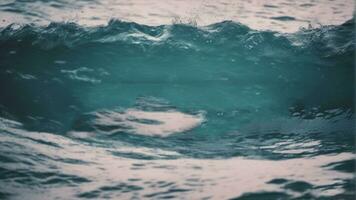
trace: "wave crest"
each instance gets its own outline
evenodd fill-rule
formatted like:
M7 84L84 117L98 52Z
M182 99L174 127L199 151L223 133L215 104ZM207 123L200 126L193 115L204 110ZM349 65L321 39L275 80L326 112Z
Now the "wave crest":
M22 26L15 24L10 25L2 29L0 33L0 45L14 45L14 43L42 48L47 50L62 46L70 48L76 48L82 45L109 43L109 44L116 43L120 45L154 45L167 48L165 45L176 47L183 43L186 50L194 46L199 50L209 49L209 47L223 46L245 50L258 49L264 46L268 45L275 48L286 49L291 48L295 50L305 51L305 49L315 51L324 52L325 56L345 54L350 54L354 49L354 20L352 19L339 26L324 26L319 28L303 29L296 33L288 34L284 34L276 32L252 30L246 26L236 22L226 21L202 27L198 27L187 24L179 24L156 26L141 25L133 22L126 22L118 20L110 20L107 26L91 27L84 27L74 23L52 23L47 26L26 25Z

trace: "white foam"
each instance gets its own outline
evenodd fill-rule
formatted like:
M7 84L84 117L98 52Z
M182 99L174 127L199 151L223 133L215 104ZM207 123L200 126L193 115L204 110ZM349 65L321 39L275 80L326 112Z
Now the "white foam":
M169 135L174 133L183 132L194 128L200 125L204 121L204 117L202 113L195 115L188 114L180 112L175 110L161 111L145 111L134 109L129 109L123 112L118 112L112 111L101 113L96 114L97 117L94 123L97 125L106 126L114 126L118 127L110 132L119 131L124 131L136 134L146 135L153 136L160 136L165 137Z
M178 194L180 199L201 199L206 196L215 199L232 199L249 193L268 192L282 192L294 198L299 198L310 192L315 198L322 197L330 197L347 192L342 187L345 181L354 179L354 173L332 170L336 163L343 162L355 158L355 154L349 152L280 160L258 160L240 157L225 159L199 159L187 158L151 160L142 160L132 159L115 156L112 152L131 152L140 154L165 157L165 155L181 155L174 152L142 147L119 146L114 148L88 145L87 143L78 142L67 137L48 133L31 132L21 129L8 127L6 131L12 134L0 134L0 141L6 143L15 145L3 145L3 152L11 152L15 159L27 162L7 163L1 164L5 169L18 170L30 170L34 172L49 172L73 175L87 178L92 181L81 183L80 189L60 184L55 187L40 187L32 188L25 184L4 184L4 190L18 193L15 199L41 199L45 193L48 199L72 199L80 192L98 191L100 195L111 195L112 199L121 199L144 198L152 194L164 194L167 190L180 188L188 190ZM119 192L111 193L98 190L104 186L112 186L120 183L131 184L144 189L133 192ZM285 188L286 184L301 181L314 185L309 190L300 192ZM27 152L32 155L45 155L42 161L38 162L38 156L23 156L23 152ZM285 179L288 183L276 184L270 184L274 179ZM173 183L164 187L151 187L160 183ZM86 164L81 164L70 162L62 162L66 160L79 160ZM39 140L48 142L46 143L37 142ZM60 147L49 145L53 143ZM135 183L129 180L136 179Z

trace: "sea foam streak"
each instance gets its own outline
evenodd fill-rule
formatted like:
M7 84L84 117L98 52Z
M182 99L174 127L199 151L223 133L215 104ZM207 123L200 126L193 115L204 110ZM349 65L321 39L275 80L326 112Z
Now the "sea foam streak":
M128 109L124 112L120 112L110 111L99 113L95 113L97 118L93 121L95 125L104 126L116 126L115 132L120 131L125 131L136 134L155 136L168 136L171 134L186 131L196 127L200 125L204 120L203 114L192 115L180 112L175 110L164 111L145 111L134 109Z

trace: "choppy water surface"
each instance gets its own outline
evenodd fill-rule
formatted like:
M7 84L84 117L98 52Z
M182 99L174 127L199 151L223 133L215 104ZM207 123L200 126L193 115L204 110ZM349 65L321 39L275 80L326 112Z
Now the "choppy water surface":
M261 3L245 2L245 8L254 8L243 23L229 15L209 18L197 17L187 25L185 16L178 16L171 24L173 13L167 17L152 14L151 12L166 13L158 10L180 3L163 4L155 10L145 10L156 4L128 3L122 7L117 2L81 1L71 4L66 1L9 1L1 4L0 15L3 19L0 40L0 199L246 199L355 199L354 167L354 50L355 23L347 8L354 3L330 1L324 4L312 1L302 3L305 9L334 9L333 19L315 27L303 10L291 12L289 16L283 14L288 6L292 7L297 2L287 1L262 5L268 16L257 28L251 19L257 19ZM56 13L59 9L65 13L75 8L80 10L93 9L90 14L79 14L75 23L63 22ZM141 7L135 18L120 18L131 22L114 19L131 9ZM113 17L110 13L117 7L124 10ZM212 2L207 1L200 4L207 8ZM97 19L88 17L97 14ZM309 28L299 28L311 24ZM231 5L223 8L231 9Z
M171 1L143 0L79 0L75 1L71 0L2 0L0 3L0 25L4 26L15 22L25 24L32 23L44 25L53 22L61 22L66 21L75 22L85 26L102 25L106 25L109 20L114 18L126 21L131 21L148 25L155 25L170 24L173 22L178 22L196 24L202 26L220 22L227 20L231 20L245 24L254 29L263 30L273 30L281 32L295 32L301 27L325 25L338 25L350 19L353 15L355 5L353 0L278 0L271 1L267 0L241 0L237 1L227 0L175 0Z

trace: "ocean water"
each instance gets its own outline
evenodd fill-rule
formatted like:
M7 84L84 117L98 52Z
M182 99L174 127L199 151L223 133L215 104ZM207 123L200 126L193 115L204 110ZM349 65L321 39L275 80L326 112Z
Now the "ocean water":
M288 8L295 8L297 3L293 1L282 1L272 4L244 1L237 3L226 1L192 3L193 10L183 12L188 5L186 1L172 1L151 9L158 2L129 2L81 1L57 1L8 1L0 4L0 164L0 199L265 199L355 199L355 111L354 106L355 78L355 25L351 3L347 1L330 1L326 3L311 1L300 2L299 8L288 14ZM73 19L62 18L73 10L82 11ZM234 15L234 5L244 11ZM204 10L217 8L216 15ZM310 14L313 9L321 14Z

